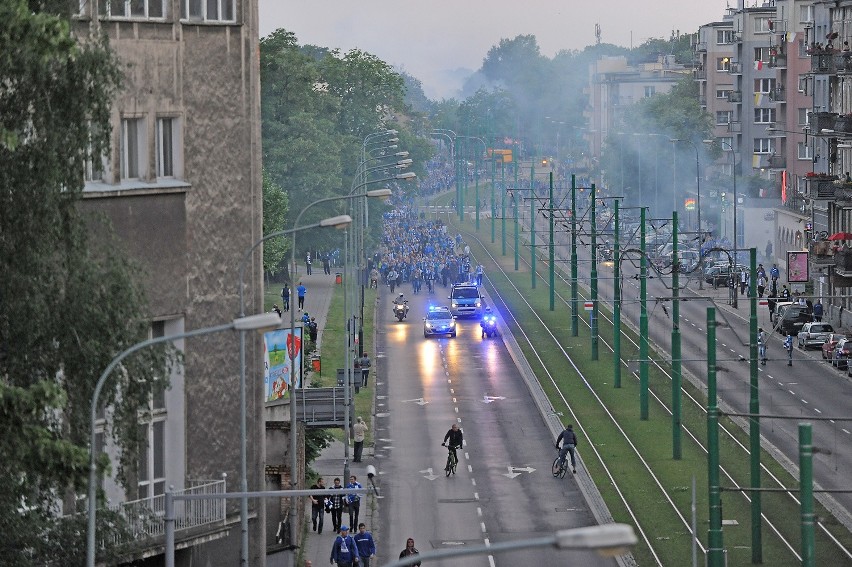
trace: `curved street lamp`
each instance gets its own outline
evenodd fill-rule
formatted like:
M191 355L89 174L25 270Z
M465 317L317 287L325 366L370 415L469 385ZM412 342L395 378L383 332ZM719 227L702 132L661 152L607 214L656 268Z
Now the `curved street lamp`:
M118 364L131 354L146 347L185 338L211 334L229 330L238 330L242 333L251 330L261 330L279 327L281 323L281 317L274 313L265 313L244 317L240 317L226 324L198 329L174 335L152 338L133 345L116 356L102 373L96 385L92 396L90 412L90 450L88 493L87 559L85 564L89 567L94 567L96 555L97 468L95 451L96 445L96 431L97 413L99 397L107 379Z

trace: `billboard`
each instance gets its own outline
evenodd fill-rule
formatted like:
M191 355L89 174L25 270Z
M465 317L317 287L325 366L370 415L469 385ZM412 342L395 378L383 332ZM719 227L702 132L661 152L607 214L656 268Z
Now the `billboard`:
M787 251L787 280L791 283L803 283L809 281L809 253L806 251L795 252Z
M295 355L293 361L296 371L297 387L301 387L303 366L302 362L303 356L302 327L298 326L292 336L289 328L264 333L264 356L265 400L269 402L287 398L290 394L291 366L291 354Z

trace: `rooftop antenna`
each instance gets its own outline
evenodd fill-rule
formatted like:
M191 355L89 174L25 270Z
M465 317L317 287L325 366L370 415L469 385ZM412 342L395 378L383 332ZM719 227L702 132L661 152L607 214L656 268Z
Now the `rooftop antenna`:
M600 26L597 22L595 25L595 29L596 45L600 45L601 41L601 30Z

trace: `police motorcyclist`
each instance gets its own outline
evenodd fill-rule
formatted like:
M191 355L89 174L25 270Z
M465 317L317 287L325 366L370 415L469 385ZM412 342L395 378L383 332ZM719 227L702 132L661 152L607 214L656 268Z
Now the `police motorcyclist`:
M486 332L486 327L491 327L496 331L496 321L490 307L486 307L482 318L480 321L480 326L482 329L482 336L484 339Z
M401 305L403 305L405 313L407 314L409 308L407 304L407 301L404 296L404 293L399 293L399 295L393 300L394 306Z

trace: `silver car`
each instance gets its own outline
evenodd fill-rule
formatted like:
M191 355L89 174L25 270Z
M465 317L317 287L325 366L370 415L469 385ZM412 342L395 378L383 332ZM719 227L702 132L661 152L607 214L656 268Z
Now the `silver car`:
M806 349L810 347L821 347L825 342L829 335L835 331L830 324L821 322L812 322L803 324L802 330L798 334L798 347L801 349Z

